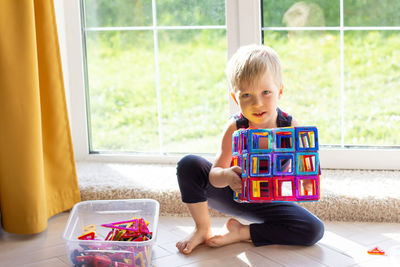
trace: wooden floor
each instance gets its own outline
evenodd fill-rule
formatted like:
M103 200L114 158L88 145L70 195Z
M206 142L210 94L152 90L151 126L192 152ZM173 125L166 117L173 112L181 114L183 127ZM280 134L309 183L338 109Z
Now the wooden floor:
M203 246L196 249L192 254L187 256L178 253L174 244L193 230L193 224L190 218L160 217L158 236L156 243L153 247L152 266L168 267L173 266L231 266L358 266L400 266L400 228L400 224L378 223L359 223L325 222L326 230L324 238L316 245L311 247L281 246L276 245L260 247L255 247L249 243L239 243L220 248L210 248ZM68 218L69 213L63 213L50 218L48 229L42 233L31 236L21 236L10 234L0 230L0 266L36 266L40 267L53 266L68 266L68 260L64 243L61 237ZM397 251L399 254L382 256L378 255L368 255L366 250L378 246L388 252ZM228 218L212 218L213 232L221 234L225 222Z

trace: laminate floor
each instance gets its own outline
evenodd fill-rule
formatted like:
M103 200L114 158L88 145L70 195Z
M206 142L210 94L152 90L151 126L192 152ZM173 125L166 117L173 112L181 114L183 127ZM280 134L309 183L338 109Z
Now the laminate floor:
M249 243L238 243L219 248L211 248L204 246L199 247L189 255L180 254L175 247L175 243L193 231L193 223L190 217L160 217L157 241L153 247L152 260L152 266L168 267L177 266L216 266L220 267L227 266L359 266L400 266L400 224L390 223L331 222L325 222L326 231L322 240L315 245L310 247L272 245L271 246L256 247ZM55 266L68 266L68 257L62 235L68 219L69 213L65 212L50 218L47 230L39 234L28 236L14 235L0 230L0 266L36 266L40 267ZM222 233L227 218L212 218L213 233ZM367 250L377 246L384 249L388 255L368 255Z

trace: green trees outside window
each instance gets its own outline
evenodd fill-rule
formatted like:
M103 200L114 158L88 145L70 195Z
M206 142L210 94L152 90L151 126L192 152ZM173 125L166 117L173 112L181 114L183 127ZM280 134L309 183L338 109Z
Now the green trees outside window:
M82 0L86 55L86 66L91 151L118 151L156 153L216 153L221 131L230 115L226 81L224 71L227 55L225 16L225 0L155 0L155 7L151 0ZM345 145L398 146L400 138L400 75L400 30L353 30L344 32L344 95L341 91L341 35L339 30L290 31L283 27L337 27L341 26L340 13L340 1L325 0L321 1L263 0L263 27L280 27L280 30L267 30L263 32L264 44L271 46L280 54L283 63L285 91L281 106L304 124L318 125L321 144L340 145L343 137ZM387 0L377 1L343 0L343 27L395 27L400 26L400 2ZM344 120L342 125L341 105L344 105ZM304 16L304 10L311 12L312 16Z

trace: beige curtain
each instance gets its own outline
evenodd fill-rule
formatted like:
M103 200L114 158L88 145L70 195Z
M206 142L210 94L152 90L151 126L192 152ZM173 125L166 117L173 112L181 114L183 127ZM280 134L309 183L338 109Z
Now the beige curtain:
M22 234L32 234L46 230L48 218L56 214L71 208L74 204L80 201L80 194L78 186L64 88L53 0L0 0L0 207L2 226L7 232Z

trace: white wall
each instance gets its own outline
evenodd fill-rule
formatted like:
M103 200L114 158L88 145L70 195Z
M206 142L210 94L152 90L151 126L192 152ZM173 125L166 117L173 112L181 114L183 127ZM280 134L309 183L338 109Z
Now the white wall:
M82 47L79 0L54 0L59 38L64 79L68 111L70 122L75 155L76 160L82 160L88 156L88 143L85 96L83 70L83 64Z
M58 34L60 47L61 56L63 73L64 77L64 82L66 93L67 103L69 116L70 118L70 103L71 101L69 91L69 85L68 64L68 60L66 48L65 24L64 4L64 0L54 0L54 4L56 16Z

